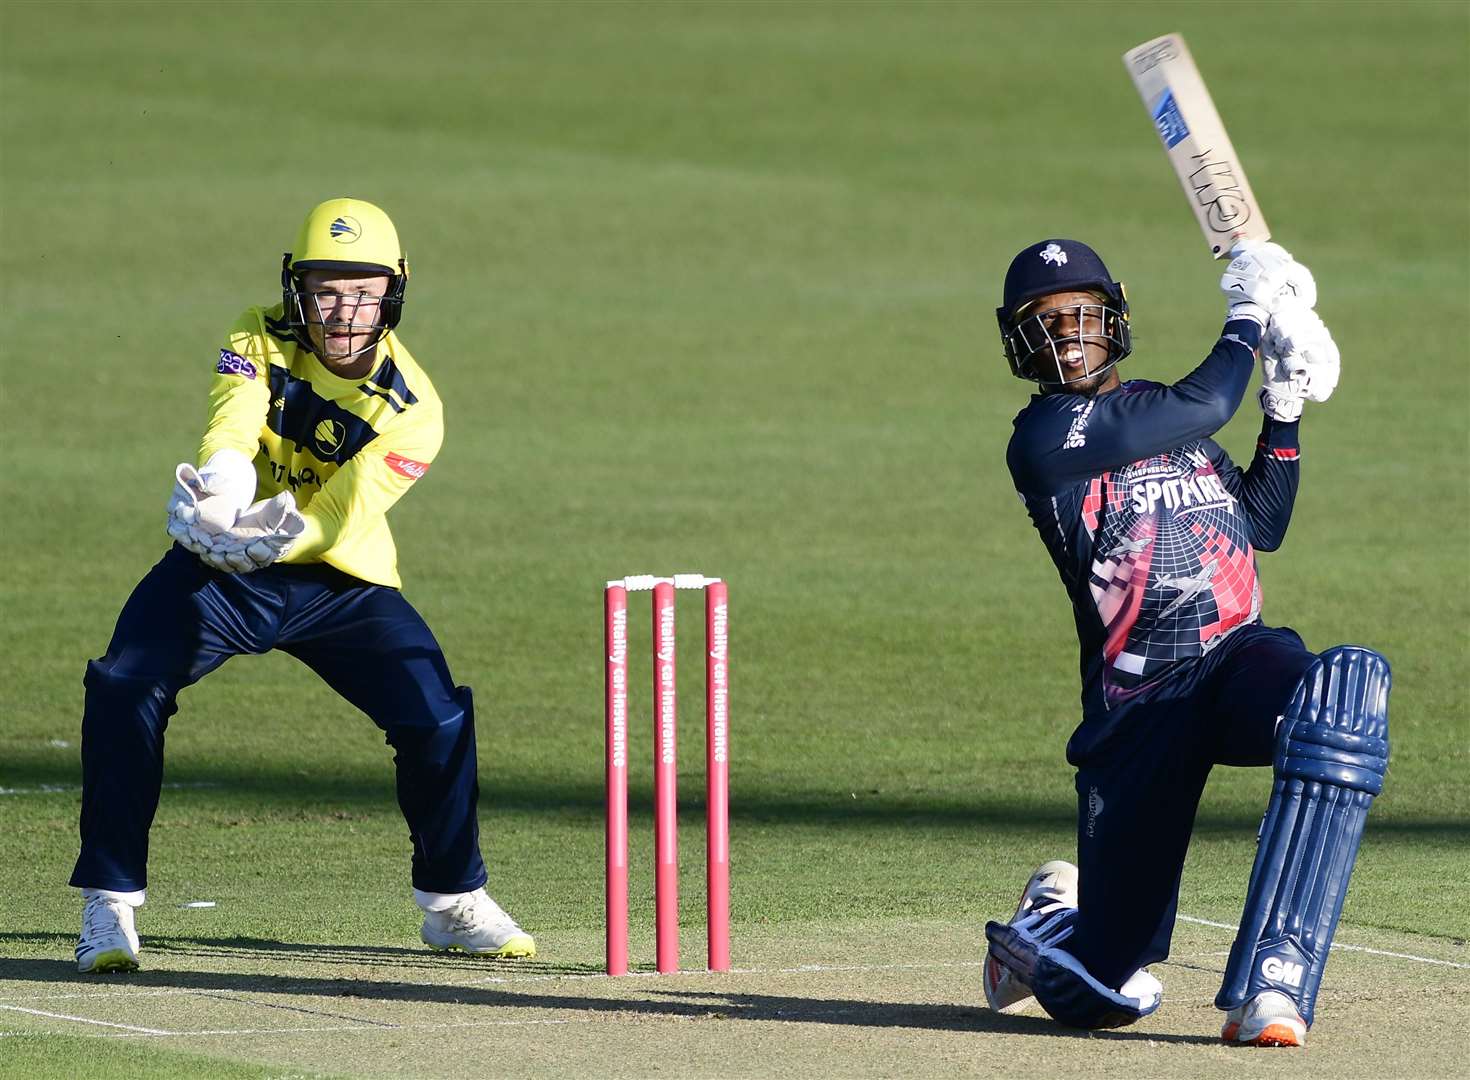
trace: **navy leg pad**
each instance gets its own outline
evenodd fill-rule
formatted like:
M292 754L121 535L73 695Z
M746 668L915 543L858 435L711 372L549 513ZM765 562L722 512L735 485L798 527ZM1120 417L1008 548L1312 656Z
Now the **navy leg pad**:
M1074 956L1060 948L1043 950L1038 957L1034 970L1031 987L1036 999L1053 1018L1071 1027L1090 1029L1122 1027L1133 1023L1157 1010L1162 1001L1162 990L1157 981L1146 975L1135 975L1122 989L1131 991L1136 983L1147 984L1139 987L1139 996L1113 990L1098 982Z
M1068 908L1042 916L1031 915L1012 924L987 922L986 933L994 956L1013 970L1019 980L1029 987L1048 1014L1065 1025L1087 1029L1118 1027L1130 1024L1158 1009L1162 996L1157 983L1150 978L1141 998L1111 990L1092 977L1077 959L1059 946L1072 934L1076 922L1076 909Z
M1276 781L1262 826L1242 920L1215 1005L1222 1009L1236 1008L1265 990L1275 990L1292 998L1308 1026L1371 802L1380 791L1388 763L1387 702L1391 679L1388 661L1371 650L1345 645L1323 653L1304 674L1278 730L1275 763Z

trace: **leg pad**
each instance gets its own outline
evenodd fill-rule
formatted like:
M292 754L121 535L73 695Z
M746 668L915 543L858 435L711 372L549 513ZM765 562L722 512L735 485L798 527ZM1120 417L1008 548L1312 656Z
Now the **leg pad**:
M1132 1023L1158 1009L1162 997L1162 986L1146 972L1138 972L1117 992L1097 981L1076 958L1059 946L1071 935L1076 919L1076 908L1066 908L1059 912L1026 916L1011 924L989 922L985 930L993 953L1030 990L1049 1015L1065 1025L1086 1029L1119 1027Z
M1370 650L1347 646L1327 650L1305 673L1278 728L1273 793L1263 822L1242 921L1215 1005L1233 1010L1263 991L1275 990L1292 998L1308 1026L1371 801L1381 789L1388 762L1387 701L1391 681L1388 661Z

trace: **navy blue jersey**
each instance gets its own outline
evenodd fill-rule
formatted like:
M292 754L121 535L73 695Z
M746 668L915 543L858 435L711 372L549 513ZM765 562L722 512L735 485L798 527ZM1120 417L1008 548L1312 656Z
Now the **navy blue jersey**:
M1261 328L1246 319L1229 323L1207 358L1188 376L1171 386L1136 380L1094 397L1063 393L1036 395L1017 417L1006 457L1015 485L1071 597L1081 652L1084 720L1098 718L1156 684L1163 676L1205 654L1239 626L1258 621L1262 602L1253 553L1278 547L1289 521L1299 478L1297 426L1266 419L1252 464L1243 472L1211 437L1236 412L1254 371Z

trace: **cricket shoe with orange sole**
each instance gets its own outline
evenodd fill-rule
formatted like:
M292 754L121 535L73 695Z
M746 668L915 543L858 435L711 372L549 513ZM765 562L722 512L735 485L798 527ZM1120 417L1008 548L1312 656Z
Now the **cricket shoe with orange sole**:
M1224 1041L1231 1044L1265 1047L1304 1047L1306 1039L1306 1025L1291 999L1284 994L1274 991L1266 991L1257 995L1244 1004L1227 1012L1221 1036Z
M1039 867L1028 880L1010 924L1014 925L1018 920L1031 915L1041 915L1076 908L1078 903L1078 871L1074 865L1063 860L1052 860ZM997 957L994 947L987 950L982 979L988 1006L994 1011L1005 1014L1015 1014L1024 1011L1035 1000L1031 990L1014 970Z

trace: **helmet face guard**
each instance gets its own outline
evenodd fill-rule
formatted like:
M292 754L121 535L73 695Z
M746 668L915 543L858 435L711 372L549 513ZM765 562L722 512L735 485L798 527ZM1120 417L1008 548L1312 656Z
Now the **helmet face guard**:
M312 269L384 273L382 267L336 264L306 266L299 262L293 264L291 252L283 256L282 279L284 318L300 343L321 357L322 351L313 341L311 330L318 326L324 335L333 332L372 335L367 343L335 359L344 361L375 349L385 334L397 326L401 318L407 279L407 266L400 262L400 273L393 274L387 293L381 297L339 293L352 303L346 306L347 320L328 320L320 308L319 293L305 290L302 274ZM373 315L369 322L358 321L359 312Z
M298 235L293 250L284 255L282 269L283 316L299 342L325 360L323 353L312 340L312 328L320 328L323 336L332 332L367 335L368 343L335 360L350 359L375 349L385 334L397 326L401 318L409 271L392 221L379 207L360 199L340 198L326 201L311 210ZM391 279L385 295L380 298L347 294L350 305L334 304L339 312L346 310L347 319L326 320L317 295L306 290L302 275L312 270L383 275ZM360 322L358 318L372 313L372 321Z
M1063 390L1074 387L1081 393L1130 354L1132 346L1125 286L1114 280L1098 255L1084 243L1063 239L1049 239L1031 245L1016 256L1006 274L1002 305L996 312L1003 349L1013 375L1041 384L1044 389ZM1097 302L1039 307L1036 302L1046 296L1071 292L1089 293ZM1079 350L1084 363L1084 373L1067 379L1061 360L1072 347ZM1089 346L1105 348L1105 358L1098 364L1089 360Z
M1106 297L1098 296L1096 303L1049 305L1043 308L1023 308L1015 318L1001 321L1002 344L1013 375L1049 387L1065 388L1086 383L1112 369L1131 352L1131 337L1125 301L1116 307ZM1083 372L1070 378L1065 377L1061 358L1074 347L1083 360ZM1099 364L1090 363L1090 357L1098 346L1104 349L1105 359Z

